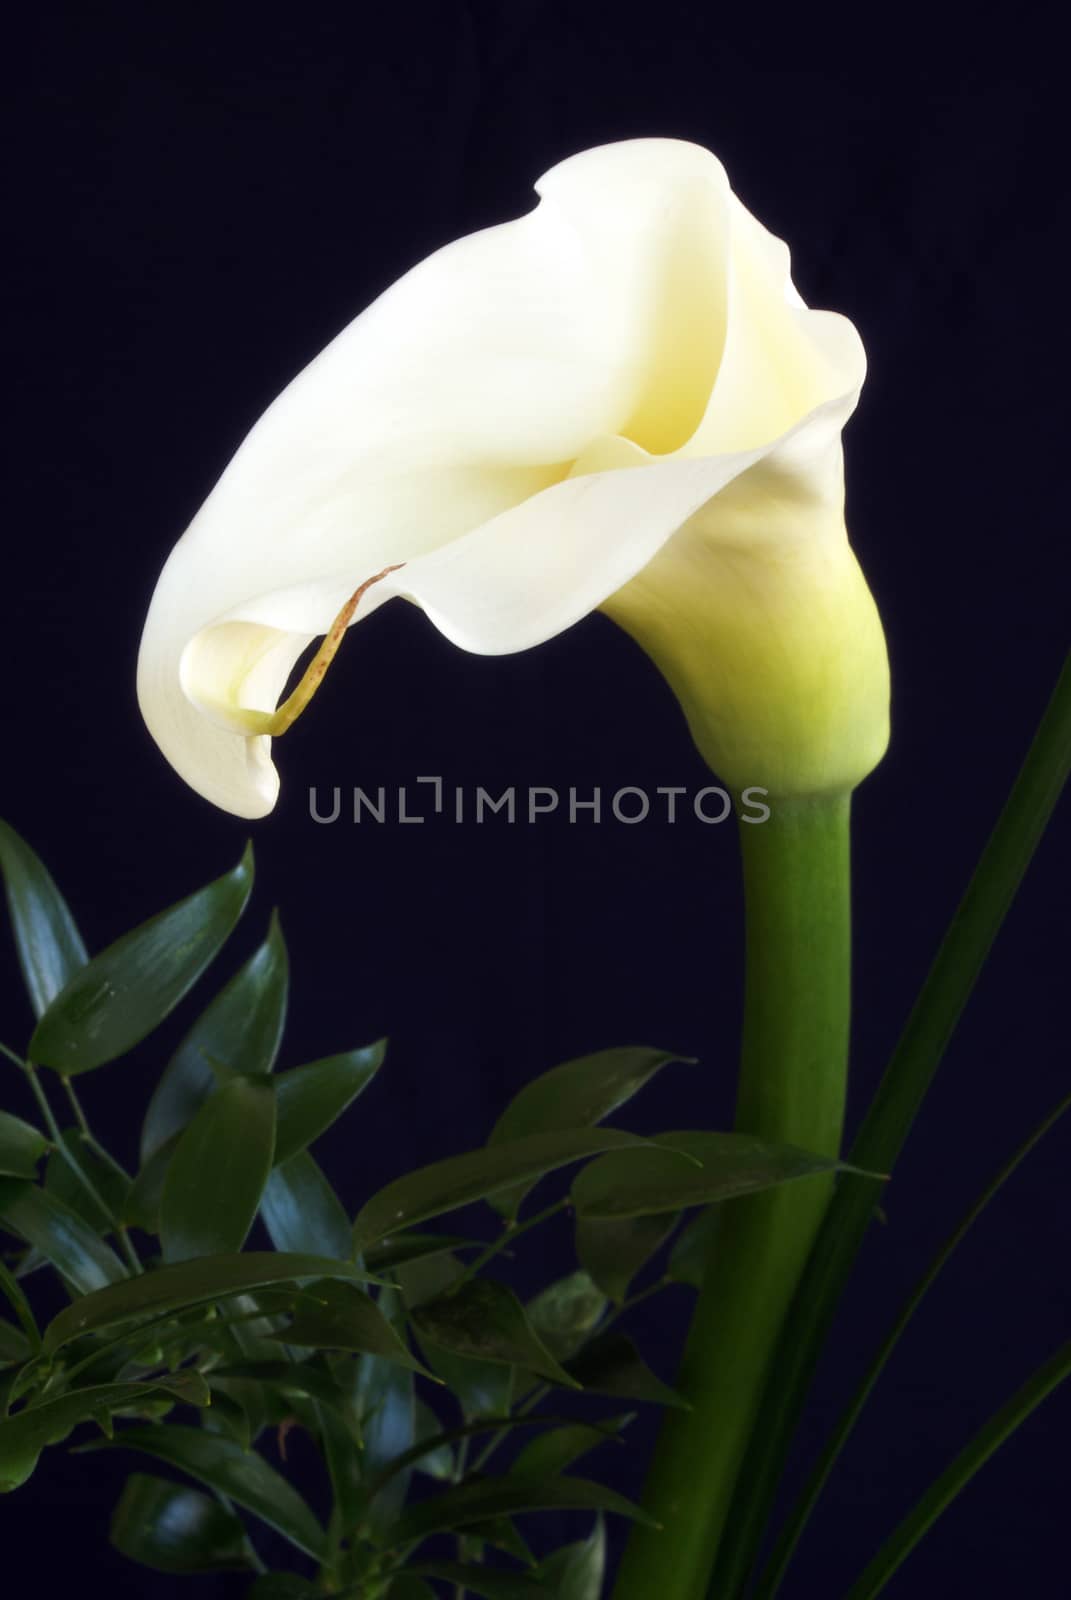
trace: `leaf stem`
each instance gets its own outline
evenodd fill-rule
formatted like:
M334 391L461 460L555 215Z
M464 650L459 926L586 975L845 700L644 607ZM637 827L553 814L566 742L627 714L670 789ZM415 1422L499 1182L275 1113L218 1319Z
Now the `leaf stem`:
M700 1600L704 1596L783 1318L832 1192L832 1179L814 1178L805 1185L786 1185L727 1203L717 1243L708 1262L676 1386L692 1407L666 1416L643 1498L644 1509L665 1529L633 1528L614 1593L616 1600ZM843 1121L850 1000L849 795L782 801L763 824L741 824L747 927L747 965L742 1054L736 1129L826 1155L838 1154Z
M504 1226L502 1234L483 1249L467 1266L451 1286L449 1293L454 1293L478 1274L491 1259L511 1245L513 1241L545 1221L569 1208L570 1200L566 1195L525 1220Z

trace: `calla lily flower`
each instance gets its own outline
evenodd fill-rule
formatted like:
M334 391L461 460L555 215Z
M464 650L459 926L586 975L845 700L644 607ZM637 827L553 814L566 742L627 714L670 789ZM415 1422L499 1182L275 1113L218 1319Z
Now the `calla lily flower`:
M147 725L171 764L202 796L245 818L267 814L279 793L270 744L309 699L345 629L396 595L417 604L456 646L493 656L542 643L601 606L647 649L678 695L700 749L725 782L795 796L850 788L879 761L887 739L888 672L880 620L845 534L841 431L857 401L866 366L859 335L843 316L807 309L791 282L788 250L744 208L712 153L680 140L642 139L587 150L554 167L535 185L541 200L526 216L450 243L416 266L368 307L285 389L250 432L164 567L148 613L139 657L138 694ZM299 658L319 636L326 639L298 690L278 705Z

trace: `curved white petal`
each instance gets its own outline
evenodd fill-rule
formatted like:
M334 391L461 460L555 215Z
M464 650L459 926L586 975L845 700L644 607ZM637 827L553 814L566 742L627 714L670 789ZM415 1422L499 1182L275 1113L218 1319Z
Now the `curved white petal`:
M489 654L526 648L565 628L627 585L701 508L766 459L789 501L840 504L839 430L854 404L863 375L862 348L849 322L804 309L789 277L787 251L743 209L710 152L673 140L644 140L588 151L561 164L539 181L540 204L525 217L451 244L412 270L358 318L282 393L249 435L164 568L147 619L139 662L139 696L147 724L168 758L193 787L224 808L252 817L270 811L279 789L267 737L246 734L243 710L271 711L305 645L326 629L358 585L387 566L405 563L363 596L355 621L395 594L414 600L458 645Z

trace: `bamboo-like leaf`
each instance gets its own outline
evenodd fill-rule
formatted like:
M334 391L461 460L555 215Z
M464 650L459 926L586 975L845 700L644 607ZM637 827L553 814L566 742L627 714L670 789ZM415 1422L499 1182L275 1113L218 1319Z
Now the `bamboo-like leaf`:
M517 1182L519 1178L532 1179L601 1152L643 1145L646 1141L614 1129L582 1129L536 1135L487 1147L426 1166L390 1183L365 1204L353 1225L357 1249L362 1250L397 1232L490 1195Z
M49 1144L48 1139L30 1124L13 1115L0 1111L0 1175L34 1181L37 1175L37 1165Z
M132 1474L127 1480L110 1522L110 1543L126 1557L157 1572L181 1574L228 1570L248 1570L252 1563L242 1522L222 1505L198 1490L145 1474Z
M217 1087L211 1062L219 1062L231 1071L253 1076L273 1070L285 1023L288 994L288 955L278 919L273 913L264 942L202 1012L167 1065L150 1100L141 1135L141 1160L143 1168L157 1151L191 1122L202 1104Z
M368 1294L353 1284L326 1280L305 1286L310 1297L315 1297L316 1304L306 1302L299 1306L291 1322L272 1336L276 1340L299 1347L366 1352L400 1364L430 1376Z
M484 1362L516 1366L552 1382L574 1387L578 1386L557 1361L535 1331L515 1293L504 1284L483 1278L469 1281L459 1289L415 1309L411 1319L421 1341L432 1343L455 1355Z
M308 1146L330 1127L365 1089L379 1070L386 1052L387 1040L383 1038L374 1044L288 1070L276 1076L278 1115L276 1161L281 1164Z
M657 1136L647 1148L609 1153L585 1167L573 1183L572 1198L578 1214L587 1219L617 1219L677 1211L685 1207L729 1199L837 1169L836 1160L784 1145L777 1145L743 1134L686 1130Z
M527 1479L490 1478L463 1483L407 1509L390 1530L389 1547L397 1548L438 1533L451 1531L499 1517L539 1510L596 1510L611 1511L653 1527L658 1526L641 1508L610 1489L583 1479L559 1477L539 1482Z
M204 1258L174 1264L85 1295L57 1315L45 1330L43 1350L49 1356L73 1339L84 1334L204 1304L265 1286L321 1277L360 1278L361 1272L351 1263L344 1263L315 1255L253 1252Z
M662 1067L675 1062L695 1063L693 1058L647 1047L611 1048L563 1063L526 1084L507 1107L489 1136L488 1144L492 1145L538 1134L567 1131L595 1125L629 1101ZM508 1218L515 1217L532 1183L524 1182L489 1197L495 1208Z
M173 1009L207 968L231 933L247 902L253 879L252 850L248 846L238 866L213 883L134 929L74 973L44 1011L30 1042L28 1055L35 1061L69 1075L85 1072L121 1056L151 1032Z
M253 1224L272 1165L275 1137L275 1089L269 1078L235 1077L206 1100L180 1138L168 1167L161 1201L161 1239L165 1261L171 1262L240 1251Z
M891 1172L959 1019L1071 771L1071 657L1069 653L1022 768L938 952L848 1158L860 1169ZM760 1410L729 1513L725 1538L710 1593L717 1600L737 1600L746 1585L778 1488L783 1466L829 1326L872 1218L878 1192L875 1183L859 1178L837 1187L783 1327Z
M302 1151L271 1171L260 1201L261 1215L276 1249L281 1251L314 1253L344 1261L353 1258L354 1250L350 1221L328 1180L309 1152Z
M40 858L9 824L0 819L0 870L3 874L19 962L35 1015L39 1018L75 973L88 962L88 954L70 910Z
M322 1562L326 1549L325 1535L313 1512L294 1488L254 1451L245 1451L231 1439L179 1424L126 1429L113 1440L96 1441L89 1449L122 1448L138 1450L179 1469L226 1496L274 1528L305 1554Z
M606 1566L606 1543L605 1524L600 1516L590 1538L586 1541L563 1548L546 1559L538 1569L538 1575L550 1588L556 1600L601 1600Z
M10 1188L0 1184L0 1217L7 1226L33 1246L53 1265L79 1294L88 1295L110 1284L118 1284L127 1278L126 1268L112 1250L75 1212L41 1188L12 1181Z
M0 1492L8 1492L19 1487L31 1476L41 1452L50 1444L61 1442L82 1422L94 1420L106 1423L112 1413L147 1404L163 1395L173 1401L201 1405L208 1403L208 1390L198 1373L178 1373L169 1378L92 1386L32 1405L11 1416L0 1419Z

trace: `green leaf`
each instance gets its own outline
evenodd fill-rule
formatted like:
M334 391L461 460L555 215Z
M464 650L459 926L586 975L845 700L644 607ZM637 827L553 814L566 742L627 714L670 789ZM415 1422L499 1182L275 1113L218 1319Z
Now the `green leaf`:
M95 1146L79 1129L67 1129L62 1134L63 1144L71 1151L79 1166L89 1179L111 1214L90 1194L61 1150L54 1151L46 1167L45 1186L47 1192L73 1210L98 1234L113 1231L112 1217L123 1215L131 1186L130 1178L108 1153Z
M261 1215L276 1249L282 1251L312 1252L342 1261L353 1260L354 1247L350 1221L329 1182L311 1155L306 1150L273 1169L267 1181L260 1203Z
M239 1251L249 1234L272 1166L275 1137L275 1091L271 1080L235 1077L206 1099L179 1141L166 1173L161 1206L161 1240L165 1260L172 1263L190 1258Z
M546 1431L529 1441L518 1454L508 1471L511 1477L532 1477L543 1480L562 1474L578 1459L597 1447L608 1442L621 1443L619 1431L633 1420L635 1413L627 1413L620 1417L610 1419L598 1426L580 1422Z
M241 1521L217 1501L194 1489L148 1475L134 1474L127 1479L110 1524L110 1542L124 1556L157 1572L179 1574L241 1569L251 1566L246 1537Z
M76 1213L42 1189L23 1183L0 1191L0 1216L8 1227L41 1252L80 1295L87 1295L127 1280L126 1269L112 1250Z
M0 1111L0 1176L9 1176L33 1182L37 1175L37 1164L49 1145L48 1139L30 1124L17 1117Z
M40 1334L32 1310L26 1297L18 1282L4 1262L0 1258L0 1290L8 1301L15 1313L29 1344L35 1351L39 1349L41 1343Z
M168 1425L124 1430L114 1441L96 1441L90 1448L132 1448L182 1470L254 1514L315 1560L323 1560L326 1549L324 1532L310 1508L293 1487L253 1451L246 1452L231 1439L186 1426Z
M362 1275L352 1263L343 1263L315 1255L251 1252L244 1254L201 1258L164 1267L86 1295L56 1315L44 1333L44 1352L50 1355L74 1338L127 1322L193 1307L268 1285L326 1276L357 1277Z
M410 1311L438 1297L454 1287L465 1275L465 1268L458 1258L449 1253L439 1252L432 1255L426 1255L396 1266L394 1276L400 1289L406 1309Z
M553 1170L604 1151L645 1145L646 1141L615 1129L561 1131L505 1142L453 1157L417 1170L385 1186L362 1208L353 1226L359 1251L398 1231L480 1199L516 1183L519 1177L534 1180Z
M163 1191L171 1158L182 1136L181 1130L171 1136L145 1159L128 1193L122 1214L124 1222L141 1228L149 1234L159 1234Z
M385 1038L372 1045L295 1068L277 1076L278 1126L276 1161L281 1163L303 1150L331 1126L372 1080L383 1061L387 1045Z
M412 1447L415 1441L416 1416L413 1374L398 1364L370 1355L360 1357L357 1373L356 1397L360 1408L362 1433L364 1442L364 1476L370 1485L399 1457ZM406 1500L411 1470L395 1473L367 1502L362 1513L362 1525L377 1539L392 1523Z
M449 1481L453 1479L456 1465L454 1453L449 1443L439 1442L413 1464L416 1469L440 1481ZM442 1432L441 1422L425 1401L418 1398L416 1402L415 1429L417 1442L436 1439Z
M846 1600L872 1600L879 1593L948 1506L996 1451L1049 1395L1071 1374L1071 1344L1070 1340L1058 1350L975 1435L965 1448L939 1477L876 1554L859 1579L847 1593Z
M760 1191L783 1183L838 1169L837 1160L740 1134L685 1131L658 1136L646 1150L612 1152L589 1164L573 1183L572 1199L578 1213L585 1218L621 1218L667 1212Z
M427 1537L502 1516L510 1516L537 1510L610 1510L653 1527L657 1526L641 1508L608 1488L582 1479L563 1477L539 1482L527 1479L492 1478L468 1481L407 1509L390 1530L390 1547L397 1548Z
M0 1419L0 1492L8 1492L19 1487L31 1476L42 1450L65 1439L80 1422L105 1420L114 1412L139 1407L164 1395L185 1403L200 1405L207 1403L209 1391L198 1373L178 1373L170 1377L144 1382L128 1382L92 1386L38 1403L12 1416Z
M273 913L264 942L201 1013L167 1065L150 1100L141 1135L141 1159L143 1166L158 1149L190 1123L204 1101L217 1087L211 1061L220 1062L233 1071L253 1076L270 1072L275 1063L285 1023L288 994L288 957L278 918Z
M426 1369L415 1358L401 1337L367 1293L353 1284L324 1280L307 1286L309 1294L317 1298L319 1305L303 1304L286 1328L274 1334L273 1338L294 1346L370 1353L426 1374Z
M247 847L239 865L229 873L120 938L73 975L44 1011L30 1042L29 1055L34 1060L70 1076L93 1069L125 1053L150 1033L174 1008L210 964L233 929L248 899L253 875L251 847Z
M68 907L40 858L7 823L0 819L0 870L3 874L19 962L35 1015L39 1018L62 988L88 960L86 949Z
M616 1220L576 1219L576 1249L578 1258L596 1285L618 1305L626 1299L631 1282L662 1245L676 1224L677 1217L657 1214Z
M0 1318L0 1366L4 1367L25 1363L34 1352L34 1348L23 1329L10 1323L5 1319Z
M924 1298L959 1245L1007 1181L1045 1135L1071 1107L1071 1095L1067 1096L1036 1126L989 1183L936 1254L900 1312L845 1409L785 1523L756 1590L756 1600L772 1600L802 1532L828 1478L889 1359Z
M959 1019L1071 771L1071 658L1069 654L1019 775L946 934L848 1157L859 1169L891 1172ZM728 1520L724 1551L719 1563L719 1598L735 1600L750 1570L780 1483L783 1464L837 1305L872 1220L878 1190L873 1182L861 1180L837 1186L786 1319Z
M691 1409L687 1401L655 1375L641 1358L632 1340L621 1333L609 1332L593 1340L567 1364L570 1377L584 1389L615 1397L645 1401L686 1410Z
M412 1314L412 1321L422 1341L430 1342L460 1356L498 1364L515 1365L553 1382L576 1386L536 1333L515 1293L504 1284L483 1278L469 1281L459 1289L417 1308Z
M439 1346L431 1346L424 1351L429 1364L450 1390L466 1419L502 1417L508 1413L513 1392L515 1375L512 1367L462 1356Z
M368 1271L377 1274L385 1274L414 1262L452 1252L464 1248L483 1249L484 1241L458 1236L414 1231L394 1236L369 1248L364 1257Z
M213 1388L221 1382L225 1389L237 1382L250 1382L287 1394L302 1394L323 1403L339 1413L355 1441L360 1437L359 1423L351 1399L331 1373L309 1361L273 1361L251 1360L212 1368L206 1375Z
M711 1249L722 1223L722 1213L719 1206L713 1205L705 1209L688 1224L674 1244L667 1267L667 1276L674 1281L688 1285L698 1290L702 1287Z
M575 1352L599 1322L607 1308L607 1298L584 1270L573 1273L550 1285L527 1304L527 1314L532 1326L557 1359L564 1360Z
M549 1587L556 1600L599 1600L602 1595L606 1568L606 1543L605 1526L600 1516L590 1538L586 1541L566 1547L556 1552L540 1565L538 1575Z
M455 1592L468 1593L486 1600L555 1600L545 1585L524 1574L448 1561L440 1561L407 1569L407 1574L415 1578L428 1578L454 1585ZM389 1595L394 1600L395 1590L393 1585Z
M628 1101L663 1067L673 1062L695 1063L693 1058L644 1047L606 1049L559 1065L527 1084L516 1096L493 1128L487 1144L493 1145L534 1135L574 1130L595 1125ZM532 1184L522 1183L497 1193L490 1202L505 1216L514 1219Z

